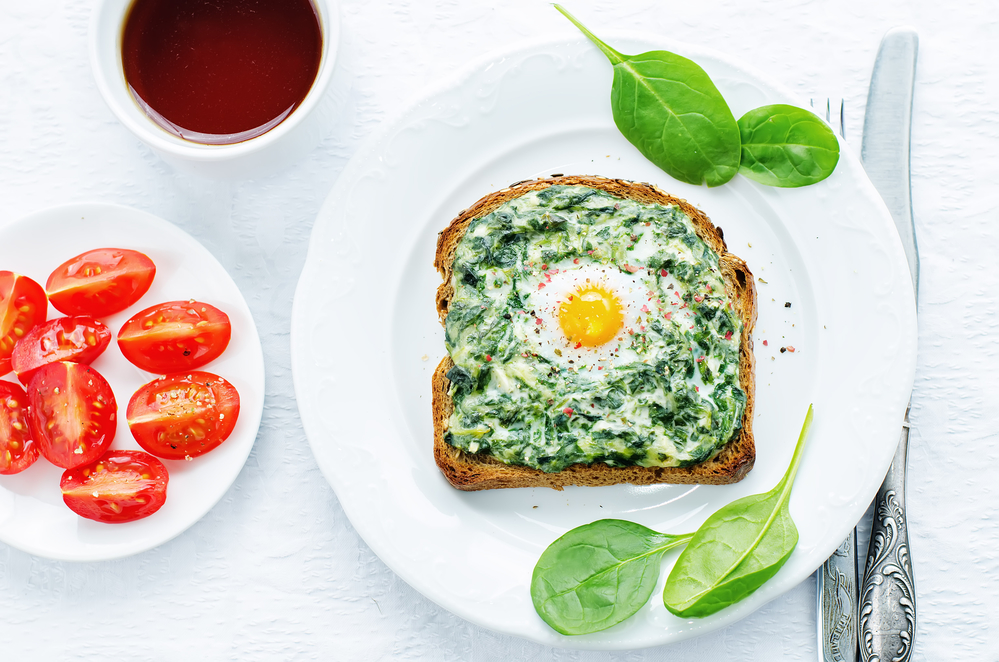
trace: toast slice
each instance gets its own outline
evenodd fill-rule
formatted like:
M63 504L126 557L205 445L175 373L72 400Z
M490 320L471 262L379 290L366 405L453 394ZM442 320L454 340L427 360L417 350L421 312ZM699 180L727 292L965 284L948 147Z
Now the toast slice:
M757 314L755 284L745 261L728 252L721 229L715 227L707 216L685 201L674 197L649 184L591 176L559 176L544 179L522 181L484 197L462 212L439 234L434 264L443 280L436 293L437 312L443 325L453 295L452 268L456 249L472 220L487 215L503 204L526 193L555 185L586 186L641 203L679 206L690 218L698 236L720 256L720 265L727 292L743 325L740 349L739 382L747 397L740 428L729 442L712 458L689 467L649 467L635 466L613 467L603 463L575 464L557 473L548 473L529 467L507 464L484 453L469 453L445 442L447 423L455 407L449 395L450 383L445 374L454 366L449 355L444 357L432 376L432 398L435 462L454 488L467 491L521 487L548 487L559 490L568 485L600 486L627 483L642 485L662 483L725 484L740 481L754 465L755 453L752 424L755 387L752 333Z

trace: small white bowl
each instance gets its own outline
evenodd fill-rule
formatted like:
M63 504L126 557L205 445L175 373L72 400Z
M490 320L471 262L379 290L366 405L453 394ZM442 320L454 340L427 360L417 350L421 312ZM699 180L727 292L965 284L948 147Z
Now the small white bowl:
M185 140L165 130L148 117L132 95L125 80L121 56L123 25L132 0L99 0L93 10L89 38L91 64L98 89L111 110L130 131L168 163L181 169L214 179L233 179L250 178L272 173L304 157L325 135L331 124L329 117L331 102L327 92L333 73L339 36L339 12L336 0L311 0L318 14L322 36L322 54L316 79L303 101L283 122L261 135L239 143L220 145L206 145Z

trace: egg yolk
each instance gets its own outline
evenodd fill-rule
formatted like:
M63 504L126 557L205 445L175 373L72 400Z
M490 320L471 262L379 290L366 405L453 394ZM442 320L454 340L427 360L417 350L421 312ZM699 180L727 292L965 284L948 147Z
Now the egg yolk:
M560 304L558 317L561 328L569 341L590 347L599 346L613 339L623 325L623 314L621 305L614 293L599 285L588 284L579 288L565 301Z

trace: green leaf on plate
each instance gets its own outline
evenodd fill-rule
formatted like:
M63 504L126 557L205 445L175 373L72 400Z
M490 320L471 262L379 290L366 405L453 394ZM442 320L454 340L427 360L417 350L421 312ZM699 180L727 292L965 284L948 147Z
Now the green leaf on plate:
M798 534L788 508L790 494L812 418L812 406L809 407L789 468L780 482L769 492L739 499L719 509L703 523L679 557L666 582L663 597L666 608L675 615L682 617L705 617L739 601L751 594L777 573L789 557L797 543Z
M535 608L542 619L558 632L568 635L586 634L606 629L630 617L648 602L658 580L663 555L669 550L690 540L690 534L677 536L662 534L635 523L622 520L604 519L572 529L549 546L539 559L532 576L531 595Z
M833 131L812 112L794 106L778 104L765 106L747 112L738 122L742 143L740 173L749 178L766 185L780 187L798 187L813 184L827 178L836 167L839 157L839 143Z
M740 137L738 125L725 100L705 71L691 60L667 51L654 51L632 56L621 54L600 40L559 4L554 7L581 30L609 59L613 67L611 102L614 120L621 133L646 157L672 177L694 185L705 183L710 187L724 184L740 171Z

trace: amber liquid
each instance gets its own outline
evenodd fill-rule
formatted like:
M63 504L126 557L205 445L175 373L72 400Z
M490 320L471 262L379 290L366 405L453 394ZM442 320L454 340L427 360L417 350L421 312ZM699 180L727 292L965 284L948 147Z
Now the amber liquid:
M135 0L125 21L122 39L122 60L126 81L136 99L149 116L165 129L185 139L206 144L229 144L244 141L265 133L289 116L307 95L318 74L322 48L322 36L316 11L309 0Z

